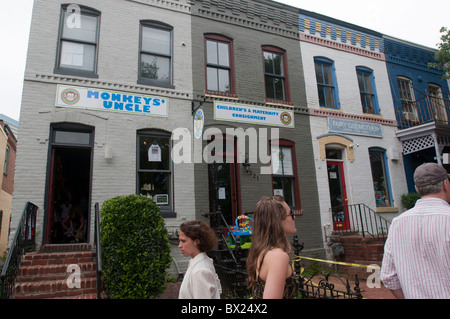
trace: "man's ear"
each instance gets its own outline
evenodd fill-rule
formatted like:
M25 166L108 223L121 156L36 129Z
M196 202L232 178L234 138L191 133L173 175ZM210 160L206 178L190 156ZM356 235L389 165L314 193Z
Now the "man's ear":
M447 192L450 192L450 181L449 179L445 179L443 183L443 190Z

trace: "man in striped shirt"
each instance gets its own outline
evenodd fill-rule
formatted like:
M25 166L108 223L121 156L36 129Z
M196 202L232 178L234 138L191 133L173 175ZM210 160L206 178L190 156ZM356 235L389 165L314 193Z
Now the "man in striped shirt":
M450 184L448 172L440 165L433 163L426 163L417 168L414 175L414 179L417 191L422 198L416 202L415 207L395 218L392 223L386 245L382 264L381 279L383 283L397 298L416 299L425 299L450 298L450 204Z

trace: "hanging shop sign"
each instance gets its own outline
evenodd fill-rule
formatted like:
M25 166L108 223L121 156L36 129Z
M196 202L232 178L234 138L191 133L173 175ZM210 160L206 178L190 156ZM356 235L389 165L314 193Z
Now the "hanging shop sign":
M291 128L295 128L294 117L294 113L293 111L256 106L253 106L237 104L221 102L216 101L214 104L214 119L217 120L264 125Z
M194 119L194 134L196 139L200 139L202 136L204 124L204 114L203 110L199 109L195 114Z
M145 115L163 117L168 117L169 99L160 97L136 94L92 88L81 87L62 85L58 85L56 97L55 106L60 107L79 108L118 112L133 114Z
M332 118L328 118L328 124L330 132L350 134L351 135L357 135L381 138L383 137L382 131L382 127L380 124L365 122L355 121L342 119Z

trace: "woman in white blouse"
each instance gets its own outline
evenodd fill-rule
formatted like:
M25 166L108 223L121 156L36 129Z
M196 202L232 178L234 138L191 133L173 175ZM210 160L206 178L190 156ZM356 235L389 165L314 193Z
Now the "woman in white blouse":
M183 255L192 257L180 288L179 299L220 299L221 287L220 281L215 271L213 260L206 255L206 252L211 250L217 244L217 237L215 233L205 222L199 221L184 222L180 227L179 240L179 247Z

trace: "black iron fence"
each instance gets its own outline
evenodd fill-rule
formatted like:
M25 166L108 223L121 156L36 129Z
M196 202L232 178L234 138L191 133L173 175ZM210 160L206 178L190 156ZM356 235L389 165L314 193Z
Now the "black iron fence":
M210 257L214 260L215 267L222 284L224 298L251 298L251 292L247 289L246 280L247 276L246 265L246 260L248 253L248 249L242 249L240 239L234 237L220 210L218 212L210 213L203 215L206 217L210 217L217 226L217 231L219 238L218 249L208 253ZM298 236L294 236L293 241L293 245L295 258L293 262L293 270L296 275L298 287L298 299L362 299L357 275L355 275L354 286L353 289L347 280L345 280L332 271L325 273L319 270L307 276L302 273L303 265L298 257L301 253L304 247L303 243L299 243ZM228 230L233 239L234 244L231 248L226 237L224 230ZM337 287L336 282L341 283Z
M305 299L363 299L359 285L359 280L357 275L355 275L354 286L352 289L348 279L344 279L334 272L324 272L321 270L317 270L311 274L307 275L303 275L302 271L303 267L298 257L305 246L297 241L299 236L295 235L293 241L293 245L295 256L297 257L294 262L294 269L298 282L298 298Z
M9 249L7 257L1 273L0 292L0 299L11 299L14 291L14 286L21 262L23 256L27 250L35 250L35 240L36 218L38 207L30 202L27 202L15 233L14 239Z

